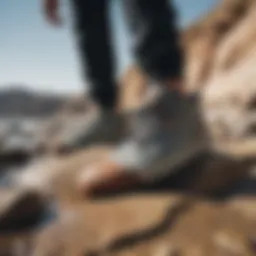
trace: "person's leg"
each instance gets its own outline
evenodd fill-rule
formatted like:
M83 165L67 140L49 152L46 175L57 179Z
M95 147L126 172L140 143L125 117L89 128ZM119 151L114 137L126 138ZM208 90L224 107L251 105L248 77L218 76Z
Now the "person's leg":
M92 96L99 105L103 108L112 108L115 106L116 98L116 87L114 77L114 63L111 45L111 38L108 14L108 6L110 1L106 0L71 0L74 7L74 12L75 26L84 73L89 84Z
M90 95L97 107L97 111L93 112L90 118L78 123L70 122L66 131L60 134L58 144L61 151L68 152L89 146L96 143L112 143L119 139L119 137L122 132L122 119L118 113L116 113L117 93L118 87L115 80L115 63L114 56L112 52L112 40L108 15L108 8L111 1L107 0L70 0L73 8L75 27L75 31L77 35L79 53L82 64L83 73L90 91Z
M176 13L170 1L166 0L151 1L143 0L124 0L127 19L129 27L133 36L133 48L137 61L139 64L151 78L163 84L169 84L170 81L183 81L183 68L184 66L183 53L180 46L180 38L177 24Z

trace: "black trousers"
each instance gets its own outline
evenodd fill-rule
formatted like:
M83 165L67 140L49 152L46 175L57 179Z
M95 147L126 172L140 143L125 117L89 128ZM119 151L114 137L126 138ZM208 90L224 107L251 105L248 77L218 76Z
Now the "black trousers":
M151 78L161 81L173 78L178 78L182 76L183 59L179 44L179 38L176 23L175 11L168 0L122 0L124 5L127 21L130 28L134 43L133 50L138 63ZM91 92L93 97L103 109L111 108L115 105L117 94L117 89L114 77L115 69L114 53L112 47L112 42L111 31L108 16L108 6L111 0L71 0L74 8L75 26L79 44L80 53L86 76L90 83Z

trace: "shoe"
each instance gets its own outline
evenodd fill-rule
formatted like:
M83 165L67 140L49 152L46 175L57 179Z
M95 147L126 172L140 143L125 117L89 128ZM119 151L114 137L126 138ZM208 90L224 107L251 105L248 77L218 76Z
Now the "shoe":
M155 100L145 106L132 116L131 133L128 139L119 145L111 156L111 161L119 166L123 167L128 171L140 176L145 180L153 180L160 179L174 171L183 163L197 156L208 149L209 141L206 131L200 107L199 96L195 94L191 95L183 95L177 92L172 92L163 89Z
M112 144L117 142L123 136L124 130L124 116L118 113L111 112L106 111L104 112L94 112L90 114L87 118L83 120L79 119L74 121L69 127L67 127L61 135L61 138L59 142L61 150L66 152L72 151L90 146L94 144L99 144L103 143Z

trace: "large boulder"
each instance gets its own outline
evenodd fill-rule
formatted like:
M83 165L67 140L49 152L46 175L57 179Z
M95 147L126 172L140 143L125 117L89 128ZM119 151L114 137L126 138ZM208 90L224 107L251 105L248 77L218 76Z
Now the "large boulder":
M244 52L248 49L245 47L251 43L250 38L254 32L252 14L248 15L254 5L254 1L250 0L243 1L237 0L224 0L216 8L187 29L183 34L182 43L184 47L186 59L186 82L189 88L196 89L200 88L211 76L215 71L217 65L217 70L225 69L232 58L237 60L242 59L242 55L234 49L240 47L237 51ZM246 37L242 39L243 43L235 42L233 46L228 42L233 40L232 38L237 37L241 37L242 34L246 34ZM245 29L238 29L244 25L239 25L247 22L248 27ZM234 34L240 33L236 36ZM228 44L230 46L224 46ZM220 55L220 50L222 55Z

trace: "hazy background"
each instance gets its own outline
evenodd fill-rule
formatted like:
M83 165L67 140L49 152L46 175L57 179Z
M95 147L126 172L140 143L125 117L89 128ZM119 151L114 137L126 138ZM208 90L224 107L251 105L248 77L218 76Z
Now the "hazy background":
M81 70L78 61L78 55L75 49L76 44L71 28L71 22L68 0L62 0L62 11L64 22L63 26L58 29L49 26L44 20L41 10L41 0L31 0L27 1L15 0L0 0L0 26L1 36L0 59L0 88L23 86L37 90L51 92L59 92L64 93L81 91L86 83L82 81ZM123 20L121 0L114 1L114 3L111 9L111 16L113 24L116 48L119 66L118 75L129 65L132 60L129 54L129 35ZM212 8L219 0L175 0L175 4L180 13L180 25L185 26L205 12Z

